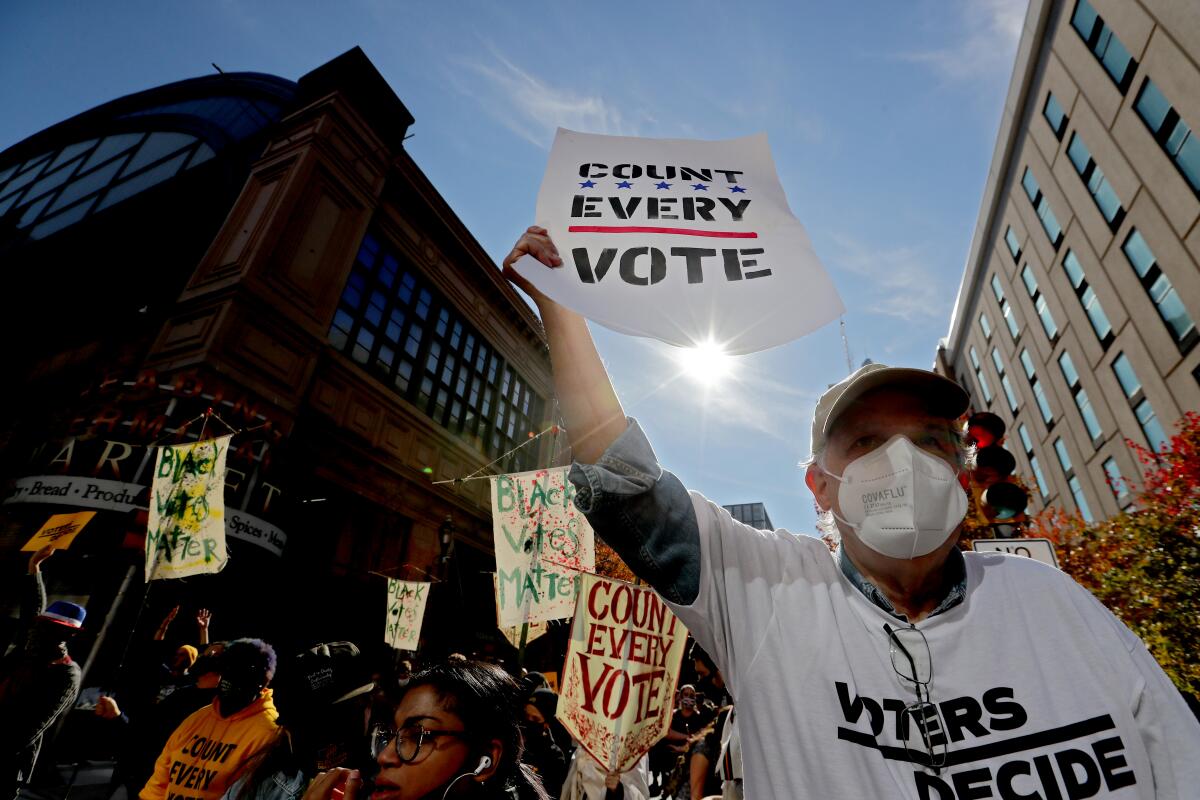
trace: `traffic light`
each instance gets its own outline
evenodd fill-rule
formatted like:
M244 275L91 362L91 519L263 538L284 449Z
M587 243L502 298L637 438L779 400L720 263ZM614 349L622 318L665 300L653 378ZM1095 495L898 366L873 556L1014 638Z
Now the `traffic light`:
M1024 513L1029 501L1028 491L1009 479L1016 467L1016 461L1012 454L1002 446L1006 429L1005 423L996 415L985 411L969 417L967 425L967 440L976 446L976 466L971 476L972 490L977 508L991 526L1003 525L1010 528L1024 521Z

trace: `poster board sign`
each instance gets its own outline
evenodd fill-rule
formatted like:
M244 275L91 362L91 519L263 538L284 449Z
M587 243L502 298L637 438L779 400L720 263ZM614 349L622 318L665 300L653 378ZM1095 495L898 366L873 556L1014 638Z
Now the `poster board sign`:
M593 571L595 567L594 535L591 526L574 505L576 490L567 478L569 467L558 468L495 476L491 477L491 497L497 572L496 592L498 624L502 629L532 622L572 617L581 571Z
M973 549L977 552L999 552L1030 558L1059 569L1057 558L1053 544L1049 539L1041 538L1013 538L1011 539L979 539L972 542Z
M145 580L177 578L222 571L228 559L225 536L225 508L224 503L226 462L231 436L158 447L151 487L145 555Z
M798 338L837 318L845 308L800 222L792 215L764 134L722 141L650 139L587 134L558 129L537 201L536 224L547 229L563 260L562 268L548 269L530 255L518 260L514 269L552 299L617 332L655 338L678 346L715 345L731 355L763 350Z
M429 582L412 582L388 578L388 585L385 632L385 641L393 648L404 650L417 650L425 610L428 598Z
M48 519L29 541L20 549L24 551L37 551L47 546L51 546L55 549L68 549L75 538L83 528L95 515L96 511L82 511L73 513L52 515Z
M633 767L643 754L668 732L673 711L674 696L688 634L686 629L653 590L595 575L584 575L561 680L562 684L556 717L590 754L609 770L623 772Z

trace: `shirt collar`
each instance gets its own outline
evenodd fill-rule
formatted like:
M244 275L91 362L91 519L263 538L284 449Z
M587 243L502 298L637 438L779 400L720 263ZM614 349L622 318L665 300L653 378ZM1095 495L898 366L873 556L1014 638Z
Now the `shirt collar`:
M865 578L846 553L845 547L838 547L837 560L844 575L866 598L889 614L908 623L907 617L898 611L881 590ZM965 562L961 550L956 547L948 554L945 567L950 572L953 582L946 595L929 616L935 616L961 603L965 597L967 585Z

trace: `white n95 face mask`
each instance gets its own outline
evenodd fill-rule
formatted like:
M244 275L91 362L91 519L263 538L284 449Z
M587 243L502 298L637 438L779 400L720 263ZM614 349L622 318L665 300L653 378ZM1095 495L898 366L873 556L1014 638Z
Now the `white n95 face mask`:
M955 471L944 460L923 451L902 435L896 435L880 447L848 464L840 476L825 471L840 483L838 495L842 516L834 515L837 519L852 528L865 545L886 556L899 559L912 559L931 553L944 543L949 535L964 519L969 502Z

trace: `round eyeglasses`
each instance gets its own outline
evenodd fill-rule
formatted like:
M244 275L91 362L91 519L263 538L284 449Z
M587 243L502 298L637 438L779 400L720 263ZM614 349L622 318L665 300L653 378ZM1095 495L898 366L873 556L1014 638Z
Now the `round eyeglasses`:
M378 724L372 731L371 738L371 748L372 756L377 759L394 741L398 759L404 763L409 763L417 758L425 742L444 736L466 738L466 731L435 730L427 729L419 725L410 725L398 730Z

